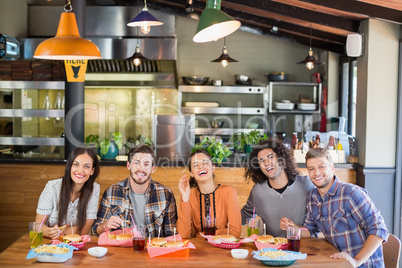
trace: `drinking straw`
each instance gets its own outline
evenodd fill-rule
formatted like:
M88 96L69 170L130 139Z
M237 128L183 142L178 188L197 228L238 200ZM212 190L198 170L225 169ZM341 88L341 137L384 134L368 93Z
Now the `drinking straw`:
M158 232L158 240L160 236L161 227L159 227Z
M266 224L264 222L263 226L264 232L264 237L266 234Z
M228 226L227 235L229 235L230 221L228 221Z
M37 230L36 229L36 234L34 238L32 239L31 244L34 242L37 237L39 233L39 231L41 228L45 220L48 215L45 215ZM36 224L35 222L35 226L36 228Z
M306 231L309 229L305 228L301 227L300 229L299 227L298 233L296 238L301 238L301 230L306 230Z
M132 215L130 212L130 216L133 224L134 229L136 229L136 226Z
M174 242L176 242L176 235L175 237L176 233L176 228L174 226Z
M71 221L71 228L72 234L74 234L72 226L73 226Z
M253 209L252 225L252 229L254 229L254 225L255 213L255 206Z
M124 235L124 227L125 221L123 221L122 224L122 231Z
M149 234L148 244L151 244L151 234Z

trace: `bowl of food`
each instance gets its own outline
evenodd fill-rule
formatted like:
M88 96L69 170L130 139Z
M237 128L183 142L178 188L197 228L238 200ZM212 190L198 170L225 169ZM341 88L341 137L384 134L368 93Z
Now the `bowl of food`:
M195 76L183 76L182 78L184 83L187 85L204 85L208 83L209 77Z
M232 249L231 252L232 257L236 259L244 259L248 256L248 252L249 253L247 249Z
M104 247L92 247L88 249L89 256L90 255L94 257L102 257L107 253L108 249Z
M277 82L286 81L288 80L288 74L286 74L283 72L272 72L270 73L266 73L266 75L269 81L273 82Z

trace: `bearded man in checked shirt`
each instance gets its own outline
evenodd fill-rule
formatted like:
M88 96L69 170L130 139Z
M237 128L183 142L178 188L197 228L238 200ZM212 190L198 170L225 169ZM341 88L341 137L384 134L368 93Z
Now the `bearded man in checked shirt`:
M309 230L307 231L303 230L302 237L316 236L321 231L327 240L335 246L340 252L329 256L333 258L345 259L354 267L385 267L383 258L382 243L388 240L389 233L387 230L382 216L364 189L358 186L347 183L342 183L334 174L335 169L329 152L325 149L311 149L306 155L306 166L311 180L316 187L307 197L307 211L303 225ZM294 222L286 218L282 218L280 224L281 229L285 229Z
M112 230L123 227L123 222L130 222L134 221L137 226L141 225L146 227L146 236L157 237L160 228L160 236L164 237L173 235L177 217L177 211L175 199L173 192L167 187L155 181L150 177L155 168L155 155L152 148L146 145L140 145L131 149L128 154L127 168L130 172L129 177L109 187L104 193L99 206L97 218L92 227L92 234L99 235L107 230Z

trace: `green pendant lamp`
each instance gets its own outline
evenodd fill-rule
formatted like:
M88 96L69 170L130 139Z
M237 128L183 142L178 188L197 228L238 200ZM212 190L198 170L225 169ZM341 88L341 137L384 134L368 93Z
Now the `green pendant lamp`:
M228 15L224 12L220 10L221 6L221 0L207 0L206 8L202 12L196 32L192 40L197 43L203 43L217 40L224 37L229 35L237 30L241 25L240 21L234 19Z

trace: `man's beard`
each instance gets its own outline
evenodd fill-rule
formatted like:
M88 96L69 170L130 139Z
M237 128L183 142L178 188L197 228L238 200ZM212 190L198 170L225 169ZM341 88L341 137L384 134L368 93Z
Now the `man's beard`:
M140 181L136 180L132 171L130 171L131 179L134 180L132 181L138 185L142 185L146 183L150 179L150 175L148 175L146 179L144 181Z

